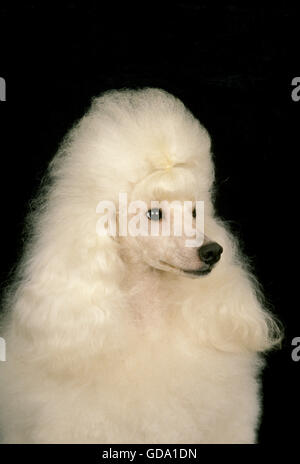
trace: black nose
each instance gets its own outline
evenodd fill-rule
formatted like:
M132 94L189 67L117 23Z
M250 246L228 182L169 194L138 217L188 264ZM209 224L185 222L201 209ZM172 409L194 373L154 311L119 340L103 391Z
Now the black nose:
M223 248L217 243L215 242L211 242L209 243L201 246L198 251L201 261L207 264L211 265L219 261L222 251L223 253Z

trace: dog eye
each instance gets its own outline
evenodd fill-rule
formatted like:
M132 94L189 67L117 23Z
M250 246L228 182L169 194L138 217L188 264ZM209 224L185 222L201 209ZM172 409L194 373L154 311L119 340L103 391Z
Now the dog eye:
M196 218L196 208L194 208L192 212L193 219L194 218Z
M160 220L162 217L162 210L158 208L155 208L148 210L146 214L148 218L148 219L153 220Z

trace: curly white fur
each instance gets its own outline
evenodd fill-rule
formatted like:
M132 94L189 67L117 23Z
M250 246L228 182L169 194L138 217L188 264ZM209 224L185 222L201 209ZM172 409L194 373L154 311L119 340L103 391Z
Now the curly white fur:
M257 284L239 255L235 241L220 220L215 217L211 194L214 175L208 134L180 101L162 90L142 89L109 92L95 99L90 110L73 128L49 168L48 179L30 219L31 235L14 284L7 295L2 330L7 346L7 362L0 362L0 418L2 439L7 443L254 443L260 411L258 375L263 363L259 354L278 343L280 333L274 319L262 306ZM195 250L183 248L182 238L101 237L96 234L96 207L101 199L117 201L119 192L127 192L129 199L156 199L205 200L205 235L221 244L224 250L220 261L209 275L194 279L155 265L160 257L174 258L174 269L183 261L195 268Z

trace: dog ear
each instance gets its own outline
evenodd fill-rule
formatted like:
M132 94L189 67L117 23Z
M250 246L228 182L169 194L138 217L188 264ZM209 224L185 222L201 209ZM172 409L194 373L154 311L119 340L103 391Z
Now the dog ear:
M184 315L193 331L197 331L197 338L203 343L209 343L221 350L232 351L250 350L259 352L267 350L279 344L282 338L282 331L280 324L265 306L263 295L258 284L238 250L237 242L220 222L216 223L207 221L210 234L225 248L220 262L204 282L197 286L197 298L193 300L193 306L184 308Z
M263 298L257 283L252 275L247 272L236 265L234 269L230 272L231 282L228 282L220 288L219 299L215 312L215 319L214 330L209 326L210 337L214 344L222 349L243 348L253 351L259 352L268 350L277 345L281 339L281 335L279 327L275 321L275 319L264 306Z
M247 350L257 352L266 351L279 344L282 338L281 330L276 320L264 306L257 285L251 275L243 270L240 266L236 265L226 269L223 276L209 276L213 288L209 287L205 299L201 293L201 289L199 289L198 305L189 306L184 308L184 317L190 328L194 333L201 344L207 344L223 351L236 352Z
M18 357L45 362L47 357L55 359L57 369L69 365L79 368L88 359L103 353L107 347L112 351L125 339L119 335L124 326L127 312L124 308L125 303L119 289L119 279L124 275L123 264L118 252L118 244L113 238L96 236L95 223L80 221L77 224L73 222L69 232L64 229L64 235L57 233L54 238L55 224L47 233L48 229L36 239L24 259L19 272L22 277L10 302L10 309L8 313L5 334L7 341L7 357L13 357L15 352ZM60 223L58 233L63 228ZM49 365L55 367L52 361Z

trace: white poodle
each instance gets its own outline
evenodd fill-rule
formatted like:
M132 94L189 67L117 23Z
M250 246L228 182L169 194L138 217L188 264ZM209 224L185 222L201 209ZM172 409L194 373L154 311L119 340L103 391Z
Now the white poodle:
M30 238L13 285L7 293L1 333L7 345L6 362L0 362L0 405L2 441L6 443L251 443L255 441L260 409L258 374L263 364L260 353L278 344L280 331L274 319L262 306L256 282L239 255L235 241L214 213L211 192L214 176L208 133L178 99L160 89L111 91L95 99L90 110L72 129L50 166L47 180L30 219ZM169 218L171 227L183 212L185 223L191 224L180 234L163 235L162 226ZM193 241L200 246L186 246L193 230L195 234L204 218L205 231ZM120 195L127 195L128 217L118 209ZM159 234L141 233L150 225L159 225ZM131 226L131 233L123 233L126 219ZM138 199L139 215L130 204ZM165 206L153 207L153 201L164 201ZM175 200L174 207L167 212L167 205ZM100 231L105 216L107 228Z

